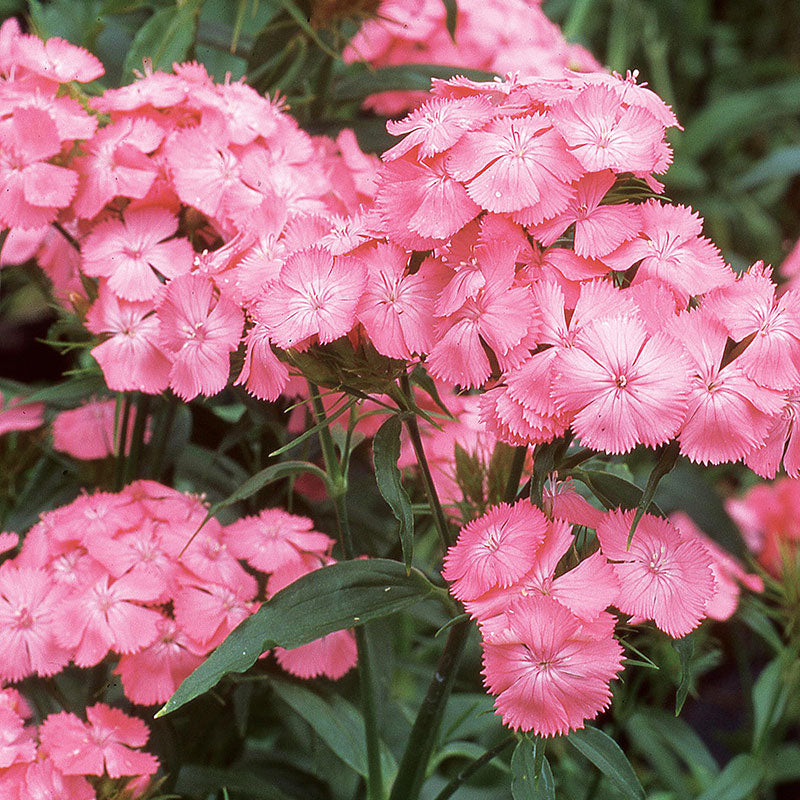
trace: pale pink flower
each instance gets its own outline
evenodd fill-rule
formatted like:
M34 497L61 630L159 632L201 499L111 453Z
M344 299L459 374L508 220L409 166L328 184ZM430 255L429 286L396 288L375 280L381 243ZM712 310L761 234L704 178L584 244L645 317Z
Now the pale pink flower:
M357 310L357 317L364 327L372 343L379 352L391 358L411 359L414 354L424 354L430 350L434 342L433 319L433 296L429 284L427 271L423 267L414 275L406 274L409 257L407 252L396 245L379 243L376 247L363 254L368 270L367 282Z
M279 347L290 348L315 335L323 345L349 333L355 321L355 313L367 279L365 266L361 260L344 257L335 257L321 248L312 248L294 253L287 258L278 281L271 284L257 308L257 319L265 323L273 340Z
M173 620L163 617L158 624L159 635L151 645L135 653L123 655L115 671L121 678L125 695L133 702L142 705L151 705L166 702L182 682L203 660L209 649L195 642L182 631Z
M116 581L105 575L92 585L78 588L61 603L56 611L56 639L63 646L74 650L73 660L77 666L86 667L99 663L110 650L122 654L134 652L152 643L158 636L157 622L162 616L156 611L138 604L157 601L161 591L160 581L141 574L123 576Z
M146 724L141 720L102 703L86 708L87 720L86 724L73 714L65 712L50 714L40 726L39 733L42 748L65 775L102 775L106 773L113 778L132 775L153 774L158 768L158 761L154 756L138 749L144 746L150 736Z
M8 228L36 229L48 224L56 218L60 209L68 206L75 193L78 177L73 170L46 162L61 151L61 141L54 121L46 111L33 107L16 107L9 124L0 126L0 224Z
M213 283L199 274L186 274L175 278L167 286L158 305L159 343L171 355L170 386L179 397L188 401L200 394L209 396L220 392L226 385L229 373L229 354L238 347L243 325L242 311L223 295L215 300Z
M790 478L800 478L800 392L790 392L781 413L774 419L773 424L767 433L765 444L761 447L746 454L744 460L748 467L761 476L769 479L774 478L781 465Z
M322 554L329 551L334 542L331 538L313 529L312 519L290 514L278 508L264 510L256 517L245 517L227 526L224 530L224 539L232 555L247 562L256 569L268 573L275 572L290 563L302 560L302 554L310 552Z
M82 245L82 269L87 275L107 278L109 288L122 299L133 301L153 300L162 288L162 278L174 278L191 270L194 254L191 244L184 238L172 238L178 229L178 218L165 209L153 206L124 211L122 220L110 219L96 225Z
M613 618L604 611L597 625L587 626L564 606L552 598L534 595L519 597L505 614L506 633L500 641L484 640L483 670L487 689L496 696L495 707L506 725L516 730L531 731L540 736L564 734L570 730L582 728L586 720L593 718L611 703L610 681L622 671L622 648L613 637Z
M24 431L33 430L44 424L43 418L45 407L43 403L34 403L19 405L19 398L4 397L0 391L0 436L15 431Z
M524 576L536 564L536 550L544 540L548 529L549 522L542 512L526 499L521 499L513 506L503 503L490 509L482 516L462 527L456 544L449 549L444 561L443 578L452 583L451 592L456 598L463 600L473 600L496 586L506 588Z
M603 554L608 558L620 582L620 593L616 605L623 612L632 615L634 622L650 619L662 630L674 638L685 636L706 616L706 607L716 591L711 558L706 548L694 538L683 536L675 526L656 516L645 514L638 523L632 542L628 545L629 532L635 512L618 509L607 513L602 523L598 525L597 534Z
M577 336L573 348L562 348L555 360L552 393L561 412L575 415L571 426L584 445L615 454L628 452L640 443L655 447L666 442L676 434L684 419L688 392L686 366L681 356L681 349L664 334L648 337L643 324L634 317L612 317L594 321Z
M158 343L158 320L150 303L125 301L120 299L110 290L105 281L101 281L97 299L86 314L86 326L94 334L111 334L108 338L90 351L103 371L108 388L117 391L142 391L149 394L158 394L168 386L171 364Z
M32 729L25 726L25 720L10 704L0 706L0 774L9 767L15 764L29 762L35 760L37 748Z
M44 569L19 567L7 561L0 569L0 628L3 644L3 656L0 662L0 680L17 681L33 673L43 676L50 676L60 671L69 662L70 653L56 641L57 615L63 599L63 592L53 585L51 578Z
M727 341L727 333L720 323L702 308L683 314L671 321L669 331L685 350L690 362L689 376L690 388L685 420L680 433L681 452L695 462L716 464L736 460L763 446L776 417L784 410L783 394L761 386L749 378L735 361L720 368Z
M74 81L85 83L101 77L104 73L104 68L98 58L85 49L58 37L51 37L45 41L33 35L22 35L15 40L15 56L18 64L28 70L57 83L67 83Z

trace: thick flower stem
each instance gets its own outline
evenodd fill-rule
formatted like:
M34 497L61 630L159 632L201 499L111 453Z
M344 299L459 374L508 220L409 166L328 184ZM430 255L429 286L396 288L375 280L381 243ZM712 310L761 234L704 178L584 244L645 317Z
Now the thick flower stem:
M398 770L398 774L391 792L390 800L417 800L424 781L428 765L445 707L455 681L459 665L471 628L471 620L465 619L452 627L428 689L413 726Z
M401 388L410 413L406 418L406 426L410 437L422 478L424 487L433 515L434 522L444 549L454 544L454 539L437 494L430 469L425 455L415 411L416 405L408 376L404 374L401 379Z
M492 761L500 753L518 740L516 734L511 734L505 738L495 746L489 749L482 755L475 759L456 775L436 796L433 800L447 800L459 789L462 784L485 765Z
M365 727L367 760L367 800L383 800L383 783L376 695L367 631L364 625L354 628L357 649L360 698ZM328 425L322 424L326 417L323 403L317 386L309 382L309 386L315 421L319 426L319 439L333 503L342 550L346 560L352 560L355 556L347 508L347 475L343 472L337 455L333 438Z

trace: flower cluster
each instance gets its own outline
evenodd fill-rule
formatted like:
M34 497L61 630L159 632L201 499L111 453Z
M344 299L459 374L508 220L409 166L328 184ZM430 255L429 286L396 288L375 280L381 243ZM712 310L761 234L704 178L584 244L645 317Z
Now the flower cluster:
M94 779L111 779L115 796L131 798L140 796L149 786L151 777L158 769L158 759L141 749L149 737L149 732L144 722L106 704L98 703L86 709L86 721L69 712L50 713L38 727L31 722L32 711L23 697L13 688L0 689L0 718L3 734L0 750L0 794L8 800L28 800L32 798L57 798L65 800L95 800Z
M452 38L447 28L445 4L438 0L382 0L374 18L364 23L343 54L346 62L365 61L375 67L415 64L440 64L452 67L480 69L501 74L517 70L525 77L560 77L564 68L594 71L602 67L584 47L567 42L558 26L548 19L537 0L459 0L455 32ZM395 91L371 95L364 106L392 116L419 104L425 97L423 92Z
M451 584L451 592L477 621L482 632L485 684L497 698L495 707L509 726L549 737L579 727L610 704L610 681L622 671L622 648L614 637L616 619L608 610L611 606L628 615L630 625L650 620L672 637L686 636L706 615L722 620L734 612L739 589L734 579L760 590L758 582L682 517L673 523L645 514L629 547L628 538L634 511L596 512L595 526L599 548L568 570L560 568L574 542L570 526L578 519L550 518L524 498L512 506L502 503L462 528L456 544L448 550L443 575Z
M267 598L301 575L330 563L331 538L313 530L311 520L272 508L224 527L212 518L198 531L208 511L199 499L150 481L140 481L115 494L96 492L48 513L26 534L19 553L0 567L0 630L6 645L0 669L0 680L16 682L31 674L51 677L71 662L86 669L110 657L117 659L115 671L121 678L123 691L131 702L148 705L166 702L183 679L244 619L258 608L259 574ZM352 633L344 631L276 656L285 669L302 677L340 677L356 663ZM3 549L17 545L12 537ZM248 572L237 558L250 565Z

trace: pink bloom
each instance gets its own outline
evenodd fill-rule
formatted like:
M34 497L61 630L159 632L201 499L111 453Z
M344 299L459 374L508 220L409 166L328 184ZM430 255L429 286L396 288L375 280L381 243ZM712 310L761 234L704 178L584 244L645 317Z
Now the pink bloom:
M103 65L95 56L86 50L58 37L52 37L44 41L34 35L21 35L15 42L17 63L34 73L58 83L68 83L72 81L86 83L101 77L104 73Z
M289 514L278 508L264 510L256 517L245 517L224 528L224 537L230 551L236 558L245 560L254 568L266 573L274 572L291 563L301 561L304 553L324 553L330 550L334 540L314 530L312 519Z
M570 151L587 171L613 170L618 173L624 172L645 173L663 170L660 160L665 127L646 108L635 106L626 107L619 96L611 88L601 85L592 85L554 105L549 114L555 127L566 141Z
M43 417L45 408L43 403L35 403L18 405L19 398L8 398L3 409L2 405L3 395L0 391L0 436L15 431L22 431L33 430L41 426L44 422Z
M158 306L159 342L172 358L173 362L170 372L170 386L180 398L188 401L200 394L209 396L220 392L226 385L229 373L229 354L238 348L243 322L242 311L223 295L214 301L214 286L209 280L198 274L186 274L176 278L169 283Z
M77 666L86 667L99 663L110 650L123 654L135 652L151 644L158 636L157 624L161 617L158 612L137 604L157 601L162 589L157 579L150 579L141 573L126 575L113 582L107 574L93 584L76 590L62 602L56 612L57 623L56 638L64 647L75 648L73 660Z
M279 347L290 348L316 334L323 345L349 333L355 321L355 313L366 282L366 268L360 260L334 256L318 247L294 253L286 260L279 279L270 286L257 308L257 318L266 324L273 340Z
M244 341L246 346L244 362L241 373L233 385L243 385L248 392L257 398L273 402L278 398L285 388L288 378L288 367L273 352L268 328L263 322L257 322L246 334Z
M116 391L127 391L138 390L150 394L157 394L164 390L169 382L170 362L158 344L158 320L150 303L137 303L121 300L110 290L105 281L100 282L98 298L87 313L86 324L90 331L96 334L110 334L110 337L92 349L91 353L100 365L109 388Z
M158 768L158 760L150 754L139 750L147 741L149 734L146 724L141 720L102 703L86 708L88 722L84 723L74 714L63 712L48 715L39 730L41 745L64 775L102 775L106 772L112 779L130 775L153 774Z
M111 400L102 402L90 402L75 409L59 412L53 423L53 446L55 450L68 453L76 458L85 460L100 459L115 454L117 450L114 439L115 427L116 401ZM129 427L125 451L129 451L133 429ZM135 419L135 408L130 415L129 425L133 426ZM146 433L145 442L150 437Z
M413 354L423 354L429 351L433 343L433 298L427 278L427 272L422 268L414 275L407 275L408 253L396 245L379 243L377 247L365 254L368 271L366 287L359 304L357 315L376 349L381 353L392 358L411 359Z
M627 543L634 512L616 510L607 513L603 522L597 526L597 534L603 554L610 560L621 585L617 606L620 610L633 616L633 623L651 618L658 627L674 638L685 636L706 616L706 607L716 591L711 559L706 548L695 539L681 535L680 531L667 521L646 513L639 522L629 548Z
M151 705L165 702L173 694L180 684L203 660L209 649L198 644L181 631L173 620L163 617L158 625L159 631L158 638L149 646L135 653L123 655L115 671L121 677L125 694L132 702L143 705Z
M723 327L704 309L700 308L683 314L672 321L669 330L676 340L682 345L690 360L690 389L685 421L680 432L681 453L696 462L716 464L736 460L763 445L777 415L783 411L784 401L782 393L758 385L745 374L735 361L720 368L727 341L727 335Z
M209 651L219 645L232 630L255 610L252 603L238 591L238 587L227 587L212 583L203 582L195 579L186 581L174 594L174 611L175 619L179 627L186 635Z
M578 256L590 258L601 258L615 249L622 243L638 234L641 222L638 207L632 204L600 205L604 197L617 178L610 170L587 174L577 182L575 197L564 212L536 226L532 235L545 246L553 245L571 224L575 224L574 241L574 251Z
M3 644L3 657L0 661L0 680L15 681L34 673L44 676L50 676L60 671L69 660L69 652L56 641L57 625L57 615L63 599L63 593L53 585L51 578L44 569L14 566L11 562L6 562L0 569L0 628Z
M509 212L536 205L547 192L557 191L557 185L571 182L581 175L581 167L567 151L562 138L552 128L549 121L540 113L518 118L498 117L483 130L465 134L447 155L447 171L458 180L467 182L467 190L471 198L485 209L497 212Z
M479 518L469 523L461 530L456 544L449 549L445 559L443 577L452 584L451 593L457 598L463 600L475 599L496 586L508 587L528 572L536 562L536 550L545 538L549 522L542 512L525 499L521 499L513 506L503 503L492 508Z
M82 268L87 275L107 278L109 288L121 298L131 301L153 300L163 284L159 277L173 278L191 270L194 253L188 240L182 238L172 239L178 228L178 219L165 209L153 206L124 211L122 220L110 219L97 225L82 245Z
M389 239L404 247L419 249L426 249L443 242L479 213L480 207L467 193L463 185L452 177L445 167L445 155L439 155L420 163L399 159L383 165L379 174L375 208Z
M0 126L0 222L4 227L28 229L40 228L54 220L60 209L66 207L72 199L77 185L77 174L70 169L52 164L45 161L61 152L61 141L54 121L46 111L33 107L16 107L9 125Z
M533 595L518 598L505 615L507 633L498 641L484 640L484 661L485 686L496 696L495 707L506 725L516 730L532 731L541 736L559 735L584 726L585 720L593 718L611 703L610 681L622 671L622 648L613 637L613 618L603 611L602 624L587 626L564 606L552 598Z
M21 765L0 775L0 791L6 792L2 796L8 800L96 800L96 795L91 785L82 775L65 775L59 771L51 759L36 760L28 765Z
M685 303L690 296L703 294L713 289L734 283L734 273L724 262L717 248L708 240L700 236L702 224L696 213L684 206L663 204L657 200L650 200L639 207L643 224L637 236L622 244L618 249L603 259L616 270L624 270L638 262L637 280L654 278L670 286Z
M687 394L687 376L680 349L665 334L647 338L644 326L634 317L614 317L595 321L578 335L572 348L563 348L555 360L556 379L553 384L552 392L560 411L575 415L571 426L584 445L611 453L626 453L640 443L652 446L663 444L675 435L684 419Z
M800 392L790 392L781 414L774 419L773 424L767 434L765 444L758 449L746 454L744 460L748 467L761 476L767 478L774 478L781 464L790 478L800 478Z
M37 748L32 729L26 727L24 717L9 705L0 707L0 773L14 764L29 762L35 760Z

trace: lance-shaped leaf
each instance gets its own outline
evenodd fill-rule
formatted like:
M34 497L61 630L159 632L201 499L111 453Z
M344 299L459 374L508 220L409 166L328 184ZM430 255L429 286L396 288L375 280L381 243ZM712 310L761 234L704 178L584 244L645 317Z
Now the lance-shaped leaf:
M588 726L583 729L572 731L567 738L568 742L599 769L629 800L644 800L645 796L644 790L630 763L617 743L609 736L598 728Z
M542 743L536 740L532 740L526 737L520 740L511 759L512 780L511 789L514 800L555 800L555 782L549 763L544 756Z
M187 677L156 716L162 716L173 711L212 688L227 674L244 672L251 667L262 653L275 646L291 649L312 641L334 631L349 628L395 613L431 596L437 590L420 571L412 569L408 574L403 563L385 559L371 559L336 563L305 575L276 594L252 616L243 621L191 675Z
M410 498L402 485L401 474L397 463L400 455L402 423L399 416L394 415L384 422L376 433L373 443L373 459L378 489L391 508L394 515L401 525L399 530L404 560L407 569L410 569L413 553L414 520Z

